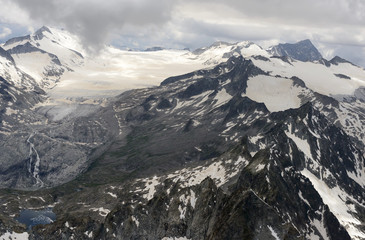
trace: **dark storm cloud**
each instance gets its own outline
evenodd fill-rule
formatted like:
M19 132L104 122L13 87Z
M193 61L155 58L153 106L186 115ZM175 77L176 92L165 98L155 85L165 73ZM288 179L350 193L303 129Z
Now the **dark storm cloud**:
M172 6L172 1L168 0L135 0L131 1L127 0L107 0L103 1L89 0L65 0L61 1L57 0L15 0L19 7L28 12L31 18L42 24L65 27L68 30L80 36L83 41L87 43L90 48L97 49L106 42L113 32L121 30L125 24L130 24L138 26L149 25L160 25L169 20Z

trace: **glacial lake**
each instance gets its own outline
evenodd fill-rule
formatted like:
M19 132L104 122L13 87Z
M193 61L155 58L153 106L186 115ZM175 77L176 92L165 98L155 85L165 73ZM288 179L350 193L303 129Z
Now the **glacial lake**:
M56 215L52 210L52 208L47 208L45 209L39 210L35 210L25 209L21 211L19 216L15 220L26 225L29 229L33 227L34 226L41 224L49 224L56 220Z

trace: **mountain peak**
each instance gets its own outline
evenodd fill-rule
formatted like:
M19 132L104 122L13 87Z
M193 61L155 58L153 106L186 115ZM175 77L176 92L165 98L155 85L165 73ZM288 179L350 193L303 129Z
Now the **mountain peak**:
M51 32L50 28L46 26L43 26L34 33L37 33L40 32L38 33L43 32L47 32L51 33Z
M40 40L44 37L44 33L46 33L47 32L52 34L51 30L46 26L43 26L35 32L33 36L34 36L34 39L39 40Z
M150 47L145 49L144 51L149 52L156 51L160 51L165 50L165 48L157 46L153 47Z
M302 40L296 43L297 44L309 44L313 46L312 42L308 39L303 39L305 40Z
M332 64L337 65L340 63L348 63L354 65L354 64L350 62L345 59L342 58L338 56L333 57L329 62Z
M270 48L268 51L269 52L275 56L288 56L294 59L301 61L316 61L322 59L322 56L317 49L312 43L309 39L305 39L296 43L289 43L279 44Z

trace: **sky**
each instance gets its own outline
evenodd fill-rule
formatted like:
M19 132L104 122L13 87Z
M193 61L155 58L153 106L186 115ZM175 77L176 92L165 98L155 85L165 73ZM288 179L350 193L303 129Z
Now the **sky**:
M310 39L326 59L330 59L336 54L365 68L365 0L359 0L212 0L0 0L0 41L2 42L12 37L29 34L44 25L54 27L63 28L79 36L82 40L85 47L93 51L97 51L107 44L135 49L142 49L154 46L159 46L169 48L187 48L194 49L209 45L216 41L224 41L233 42L249 40L254 42L265 48L275 44L288 42L292 43L305 39Z

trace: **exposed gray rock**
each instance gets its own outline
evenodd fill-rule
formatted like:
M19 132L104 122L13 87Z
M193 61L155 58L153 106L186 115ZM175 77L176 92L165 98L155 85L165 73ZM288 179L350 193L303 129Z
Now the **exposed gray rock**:
M322 59L322 55L319 52L311 42L309 39L305 40L292 44L289 43L281 44L272 47L267 51L269 52L275 56L287 56L300 61L317 61Z

